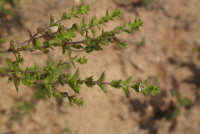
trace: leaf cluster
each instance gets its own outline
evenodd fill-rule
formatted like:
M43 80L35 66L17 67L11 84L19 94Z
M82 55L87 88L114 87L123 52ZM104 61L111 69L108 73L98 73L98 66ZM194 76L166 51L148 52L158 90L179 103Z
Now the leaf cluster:
M52 15L50 17L49 26L44 28L40 27L38 28L36 33L32 33L29 29L28 32L30 37L31 38L21 43L17 44L13 41L10 42L10 47L6 50L0 52L1 53L13 53L16 59L14 61L8 58L5 59L5 67L0 67L0 75L4 77L8 77L8 82L14 82L17 92L20 83L21 83L29 87L36 87L39 89L45 90L49 98L52 96L57 97L55 98L67 97L71 105L72 104L76 104L79 106L84 104L83 99L76 96L81 93L81 89L83 84L88 87L92 87L97 85L101 88L104 93L107 93L107 86L109 85L114 88L122 88L127 98L130 97L130 93L129 89L131 88L138 92L142 91L145 96L148 92L154 95L159 94L160 88L155 85L147 86L147 81L139 83L130 84L131 80L131 77L125 80L113 80L110 82L105 82L105 72L102 73L98 80L94 81L93 76L90 76L84 79L80 78L79 73L80 73L78 68L74 73L58 73L58 67L65 67L71 64L75 67L76 64L87 64L88 60L86 56L82 57L72 55L73 52L80 52L91 53L91 52L103 50L102 45L106 45L106 46L110 43L114 43L122 48L126 48L126 43L118 39L117 39L116 35L123 32L131 33L132 30L139 30L143 23L140 19L135 20L121 26L116 27L110 31L106 31L102 28L100 26L110 21L114 21L114 18L120 17L121 11L118 9L110 13L111 12L106 11L105 16L98 18L95 15L87 24L83 17L79 24L74 23L71 28L66 28L59 22L68 20L73 17L77 18L81 15L87 14L90 9L89 5L84 5L76 9L72 8L69 14L63 13L62 17L57 22ZM62 54L67 54L69 60L67 61L60 60L55 64L49 62L48 61L44 67L40 67L38 64L34 63L34 65L30 67L26 67L25 70L20 67L23 65L24 59L20 54L21 51L31 52L36 51L41 51L45 53L45 54L54 49L54 47L62 47ZM67 85L74 91L75 95L68 95L67 91L62 92L55 88L55 84L59 83L62 86ZM82 40L74 40L78 33L85 38ZM56 32L53 32L49 29L54 26L58 28ZM99 35L95 34L97 29L101 29L101 34ZM0 43L5 42L5 39L0 39Z

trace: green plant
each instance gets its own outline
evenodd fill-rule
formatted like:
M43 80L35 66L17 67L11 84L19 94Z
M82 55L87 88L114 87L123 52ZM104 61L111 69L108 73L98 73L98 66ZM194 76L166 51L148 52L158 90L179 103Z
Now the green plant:
M75 67L75 63L85 64L89 61L86 57L72 56L73 51L79 52L80 51L88 53L103 50L101 45L109 46L109 43L114 43L122 48L126 48L126 43L116 38L116 35L122 32L130 33L132 29L133 30L138 30L143 23L140 19L135 20L134 22L130 22L121 26L116 27L110 31L105 31L99 27L109 21L113 21L115 17L119 17L121 15L121 11L118 9L111 13L107 11L104 17L98 19L95 15L87 25L83 17L79 25L75 23L68 29L63 26L60 22L71 19L72 17L79 18L78 16L86 14L90 9L89 5L84 5L76 10L72 8L69 14L63 13L61 19L55 22L52 14L50 17L50 25L44 28L40 27L37 29L37 33L33 33L29 30L30 39L29 39L18 44L11 40L10 43L10 47L6 50L0 51L0 53L11 53L15 55L16 60L14 61L9 58L5 58L5 66L0 68L0 76L4 77L8 77L8 82L13 82L18 92L19 84L22 83L29 87L35 87L42 90L45 90L49 98L53 96L57 98L66 97L69 99L70 104L77 104L78 106L83 105L83 98L77 98L77 94L81 92L82 85L84 84L88 87L92 87L97 84L103 91L103 92L107 93L107 85L116 88L122 88L124 93L125 93L126 97L130 96L129 88L131 88L138 92L142 91L145 96L148 92L154 95L158 94L160 92L160 88L158 86L154 85L147 86L147 80L140 83L136 83L130 84L131 80L131 77L125 80L113 80L110 82L105 82L105 72L102 73L98 80L93 80L93 76L90 76L82 80L79 76L79 71L78 67L73 74L69 73L66 74L59 71L57 71L58 67L65 67L71 65ZM45 53L46 55L50 50L54 50L54 47L62 47L62 52L63 54L67 53L70 62L61 60L57 63L46 62L46 66L42 67L35 63L32 67L27 67L24 71L20 66L24 63L24 58L20 54L21 51L32 52L37 50ZM63 86L68 84L75 93L74 95L70 95L66 92L62 92L55 88L54 84L58 83ZM75 38L78 33L84 37L84 39L79 41L74 41L71 39ZM96 35L96 28L101 29L102 31L101 35ZM57 27L57 31L53 32L49 29L52 27ZM1 43L6 41L4 39L0 39Z

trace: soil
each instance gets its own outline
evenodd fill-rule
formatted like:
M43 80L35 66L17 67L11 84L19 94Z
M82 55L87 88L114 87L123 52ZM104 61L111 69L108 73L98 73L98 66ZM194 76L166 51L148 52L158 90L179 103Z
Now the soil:
M66 133L79 134L180 134L200 134L200 118L199 114L200 108L200 54L200 33L199 29L200 19L199 14L200 4L200 0L143 0L144 4L139 0L62 0L21 0L18 7L15 11L18 15L18 19L4 18L0 16L0 36L6 38L7 42L0 48L3 50L8 48L10 39L20 43L29 38L27 31L28 29L36 33L36 29L40 26L44 27L48 25L50 13L58 20L61 17L63 12L69 12L72 6L76 8L83 4L90 4L91 10L88 15L84 15L85 21L89 22L93 15L100 17L104 15L106 10L113 11L118 7L122 12L122 16L115 21L111 21L102 27L106 30L110 30L115 27L136 19L140 18L144 23L140 30L130 34L124 33L118 35L117 38L125 41L128 45L127 49L122 49L112 44L108 46L103 46L104 51L95 52L90 54L81 53L74 53L85 56L89 59L88 64L81 66L77 65L79 68L81 77L85 78L92 75L94 79L98 79L102 72L106 71L106 81L110 81L114 79L125 79L132 76L132 82L140 82L148 79L149 83L158 85L162 90L158 96L154 97L150 95L145 96L141 93L131 90L131 96L127 99L122 90L118 89L108 88L108 93L105 95L99 87L89 88L83 87L82 92L79 96L84 98L84 105L80 107L74 105L71 107L67 99L57 100L53 98L49 99L37 99L33 96L38 90L34 88L29 88L21 84L17 93L13 83L7 84L7 78L1 78L0 95L0 134L62 134ZM46 55L40 52L25 52L21 54L25 57L25 62L24 66L32 66L35 62L42 66L50 59L56 61L67 56L60 53L62 49L58 48ZM67 27L71 27L73 23L79 23L80 19L74 19L62 23ZM62 91L73 93L69 87L56 86ZM13 58L13 54L6 54L1 60L2 67L4 57ZM72 67L68 70L73 73L76 69Z

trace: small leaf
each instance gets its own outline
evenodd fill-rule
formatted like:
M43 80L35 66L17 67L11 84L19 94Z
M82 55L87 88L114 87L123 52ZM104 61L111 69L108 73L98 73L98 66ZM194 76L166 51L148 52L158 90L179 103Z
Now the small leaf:
M107 9L105 16L105 18L109 18L110 16L109 12L108 11Z
M53 26L54 23L54 19L51 13L50 18L50 26Z
M112 87L117 88L121 88L121 80L112 80L111 85Z
M131 89L132 87L135 91L139 92L139 87L140 83L133 83L135 84L131 85Z
M129 86L127 85L123 85L122 87L125 94L128 99L130 97Z
M93 83L93 77L92 79L93 76L89 77L87 77L84 82L88 87L92 87L96 84Z
M21 82L25 85L29 87L36 85L35 84L36 78L27 73L24 77L21 78Z
M64 75L60 75L57 80L57 82L63 86L64 86Z
M111 17L114 17L112 18L116 17L120 17L121 13L122 12L118 9L115 10L115 11L111 13Z
M139 19L137 20L136 20L133 22L129 22L128 27L132 29L136 30L140 29L138 28L143 25L143 22Z
M75 99L74 102L76 104L79 106L81 106L85 103L84 102L82 98L78 99Z
M76 13L74 9L74 6L73 6L70 12L70 16L73 17L79 18L78 17L76 14Z
M105 72L103 72L98 80L98 83L101 84L105 79Z
M97 24L98 24L98 22L96 16L94 16L89 23L88 26L92 27L93 26Z
M104 93L107 93L106 85L102 84L98 84L98 86L102 89Z
M70 57L70 64L71 62L74 67L75 67L74 61L76 60L78 56L77 55L74 57Z
M20 80L16 78L12 78L13 81L17 92L18 92L18 87L20 83Z
M60 98L63 96L60 92L53 92L52 95L57 98L59 99Z
M87 14L88 11L90 11L90 6L88 5L82 5L79 9L78 7L77 13L80 14Z
M85 58L85 56L81 58L79 58L75 61L81 64L86 64L88 61L89 60Z
M70 15L68 13L67 15L65 11L62 16L61 20L69 20L70 19Z
M79 106L83 105L84 103L83 99L81 97L80 99L74 98L77 96L75 95L71 96L68 96L68 98L70 105L73 105L74 103L78 105Z
M147 86L148 80L146 80L141 83L146 86Z
M129 77L129 78L122 82L122 84L126 85L130 83L132 77Z
M79 70L78 68L72 77L72 79L76 79L75 80L79 77Z
M79 26L81 30L86 28L85 19L83 17L79 25ZM82 30L81 34L83 32Z
M96 30L93 28L91 28L91 31L94 38L95 38L96 34Z

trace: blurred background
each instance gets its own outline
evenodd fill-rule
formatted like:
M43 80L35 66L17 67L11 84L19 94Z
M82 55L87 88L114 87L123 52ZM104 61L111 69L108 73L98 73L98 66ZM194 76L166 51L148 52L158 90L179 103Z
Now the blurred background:
M140 93L131 90L131 96L128 100L121 89L108 88L108 93L105 95L99 87L89 88L83 87L82 92L78 97L83 97L85 103L82 107L75 106L71 107L67 99L56 100L54 97L49 100L44 91L26 87L21 84L19 88L19 92L16 92L13 83L7 84L7 78L0 78L0 134L96 134L184 134L200 134L200 115L199 117L200 106L200 33L199 29L200 23L199 11L200 7L200 0L96 0L0 0L0 38L6 38L6 43L0 45L1 50L8 49L10 40L13 40L19 43L29 39L27 29L35 32L39 25L43 27L48 26L50 14L54 16L56 20L60 19L63 12L69 12L73 5L76 8L84 4L89 4L91 9L88 15L80 16L80 18L84 17L86 22L89 22L93 16L102 17L107 10L111 12L118 8L122 11L122 16L114 21L110 22L102 27L106 30L112 30L114 27L119 26L139 18L145 23L139 31L135 31L130 34L124 33L118 35L117 38L125 41L128 45L128 49L122 49L112 44L108 46L104 47L104 51L95 52L90 54L80 53L74 53L87 57L89 60L88 64L81 66L77 65L81 73L82 79L94 74L94 79L98 79L102 72L106 71L106 81L110 81L114 79L125 79L132 76L132 82L140 82L148 79L149 84L157 84L162 90L158 96L154 97L148 95L145 97ZM67 56L61 54L61 49L59 48L46 55L40 52L23 52L22 55L26 57L24 66L31 66L36 62L43 67L47 61L54 62L62 58L67 60ZM75 23L79 24L82 19L73 19L62 23L69 28ZM0 61L1 66L3 66L5 57L13 58L13 54L1 54ZM69 87L56 86L62 91L73 93ZM69 67L67 72L74 72L75 68ZM78 36L75 40L79 40Z

